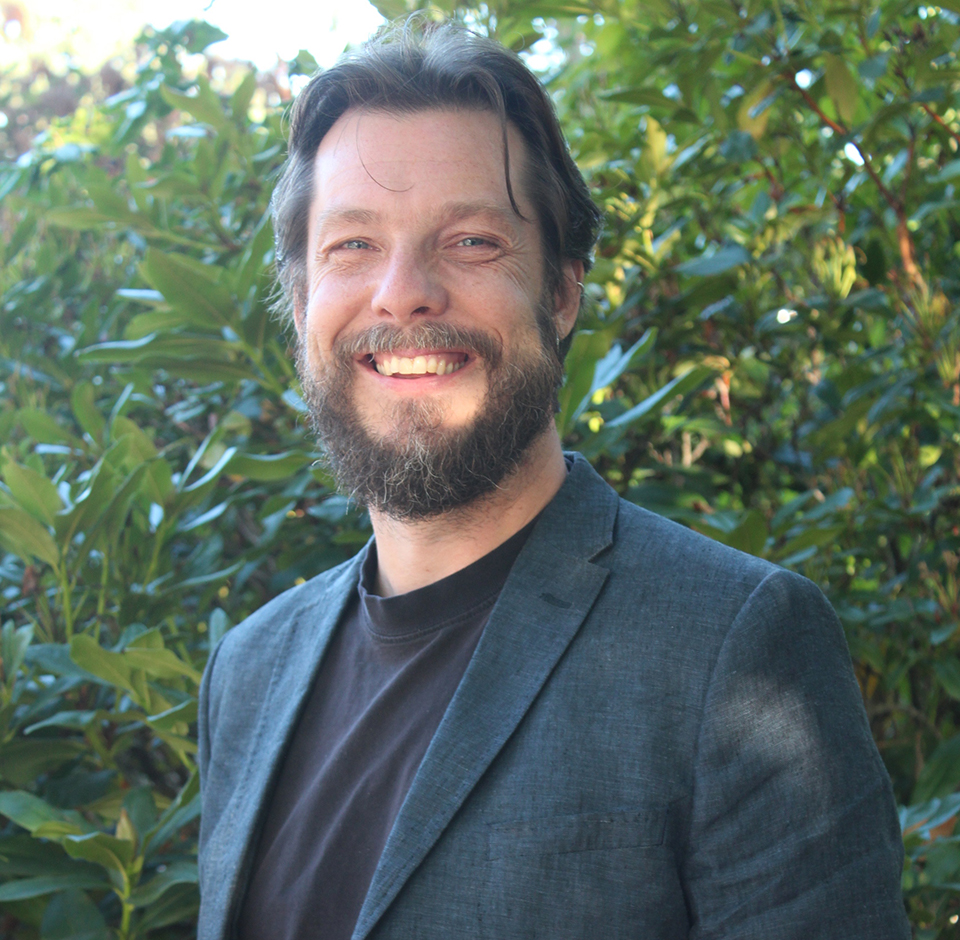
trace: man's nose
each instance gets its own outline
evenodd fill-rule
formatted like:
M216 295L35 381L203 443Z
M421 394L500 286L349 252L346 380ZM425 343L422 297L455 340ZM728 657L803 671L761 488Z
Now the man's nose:
M374 312L378 317L392 318L400 322L407 322L415 317L442 314L447 307L447 293L433 265L417 252L398 251L391 255L381 270L381 277L375 289L372 301Z

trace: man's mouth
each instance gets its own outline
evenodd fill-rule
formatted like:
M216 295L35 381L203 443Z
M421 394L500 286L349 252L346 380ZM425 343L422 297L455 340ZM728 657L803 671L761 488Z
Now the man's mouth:
M434 352L425 351L412 355L398 355L390 353L377 353L370 355L368 360L378 373L385 376L404 375L419 375L434 374L440 376L450 374L459 370L467 363L469 357L466 353L456 351Z

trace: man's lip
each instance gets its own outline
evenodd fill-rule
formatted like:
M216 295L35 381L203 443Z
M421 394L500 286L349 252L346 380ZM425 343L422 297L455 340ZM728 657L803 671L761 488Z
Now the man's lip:
M471 354L465 349L435 348L407 348L392 350L386 352L362 353L357 356L358 361L373 359L382 359L386 357L409 358L413 359L419 356L438 356L468 358Z

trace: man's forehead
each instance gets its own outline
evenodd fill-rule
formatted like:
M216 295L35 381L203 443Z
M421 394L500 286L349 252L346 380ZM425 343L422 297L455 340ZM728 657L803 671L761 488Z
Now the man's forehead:
M527 152L521 133L509 123L505 142L499 117L489 111L438 108L412 112L353 109L344 113L323 137L314 160L314 205L311 213L313 225L327 225L337 222L373 222L384 194L434 199L431 214L455 220L469 216L515 227L521 222L509 194L523 198ZM504 142L509 152L510 186L507 182Z
M448 224L469 220L483 221L489 224L517 230L522 222L510 206L483 200L438 203L433 209L433 214L437 222ZM312 221L318 231L343 225L356 224L364 225L381 223L384 219L383 213L375 209L359 205L339 205L335 203L324 206L316 205Z
M379 130L386 130L389 134L389 125L394 124L398 127L421 118L437 117L454 119L463 127L469 129L473 137L484 140L494 140L499 148L503 142L503 128L507 128L511 148L518 145L513 138L519 138L519 146L523 146L522 136L514 123L508 119L504 121L492 110L485 108L476 108L438 105L434 107L408 109L362 106L350 108L341 114L322 137L318 146L320 151L334 149L355 142L363 132L365 123L371 118L376 122Z

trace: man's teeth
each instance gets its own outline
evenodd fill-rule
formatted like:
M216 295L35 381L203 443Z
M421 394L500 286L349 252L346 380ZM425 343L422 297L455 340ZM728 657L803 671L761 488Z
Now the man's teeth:
M400 374L405 375L436 374L441 376L457 371L465 365L465 361L452 361L442 356L428 355L412 357L395 357L373 362L379 374L388 375Z

